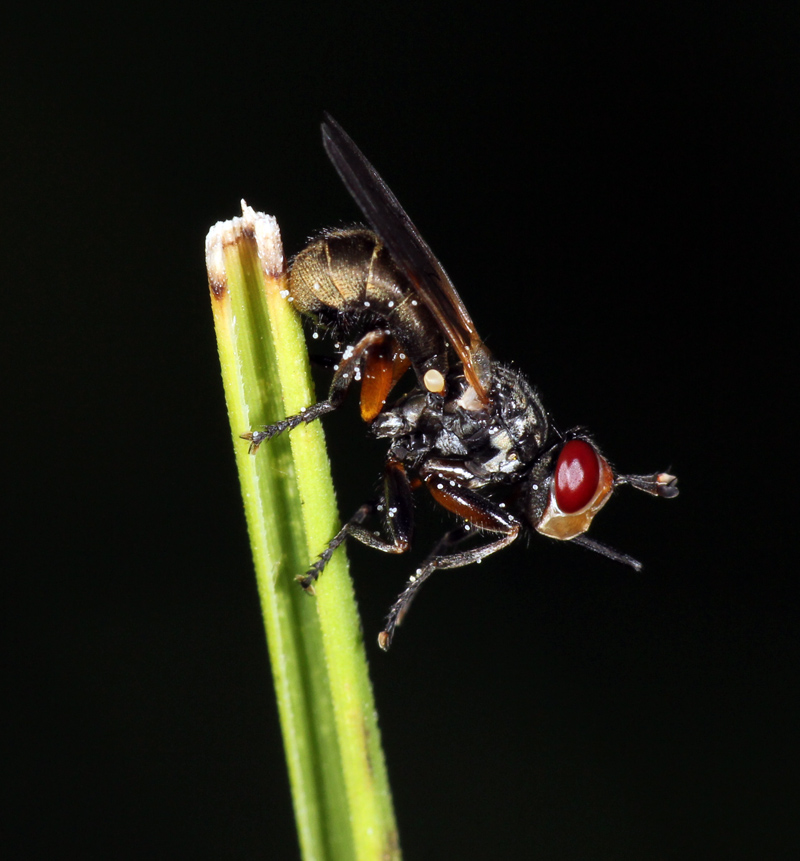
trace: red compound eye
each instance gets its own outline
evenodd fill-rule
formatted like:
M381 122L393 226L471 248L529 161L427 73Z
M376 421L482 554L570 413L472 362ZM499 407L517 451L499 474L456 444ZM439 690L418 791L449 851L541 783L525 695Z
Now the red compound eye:
M555 497L559 508L565 513L572 514L582 509L590 503L597 493L600 479L600 463L595 448L585 441L576 439L566 443L559 456L555 473Z

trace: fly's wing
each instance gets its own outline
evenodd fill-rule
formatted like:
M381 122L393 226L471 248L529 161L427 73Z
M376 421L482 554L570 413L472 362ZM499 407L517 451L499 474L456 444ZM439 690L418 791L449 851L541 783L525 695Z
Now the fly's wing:
M487 403L489 383L488 350L482 342L462 301L446 273L390 189L351 139L331 116L326 114L322 126L323 146L345 185L373 229L433 315L464 366L465 375L480 401Z

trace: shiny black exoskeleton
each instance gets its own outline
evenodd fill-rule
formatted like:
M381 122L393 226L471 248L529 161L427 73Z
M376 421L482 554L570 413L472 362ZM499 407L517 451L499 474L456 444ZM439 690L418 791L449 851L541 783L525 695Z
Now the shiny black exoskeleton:
M626 484L664 498L677 496L676 477L664 473L642 476L615 474L590 437L578 429L561 434L553 427L536 391L519 371L495 359L478 336L471 319L450 280L386 184L338 124L328 116L322 126L324 148L372 228L326 231L295 257L288 275L288 291L296 309L353 342L341 353L327 399L258 432L245 434L254 452L263 441L338 408L354 380L361 386L361 412L373 435L389 441L381 498L363 505L332 540L300 581L309 592L334 551L348 535L383 552L402 553L410 547L413 530L412 491L423 484L438 503L459 517L459 524L444 536L413 575L391 609L378 642L385 650L421 584L437 569L458 567L476 562L513 542L525 530L533 529L552 538L571 541L638 569L640 562L598 543L584 534L616 485ZM410 367L417 380L412 390L388 404L390 392ZM383 534L363 525L376 512L382 518ZM466 549L457 548L473 536L477 542Z

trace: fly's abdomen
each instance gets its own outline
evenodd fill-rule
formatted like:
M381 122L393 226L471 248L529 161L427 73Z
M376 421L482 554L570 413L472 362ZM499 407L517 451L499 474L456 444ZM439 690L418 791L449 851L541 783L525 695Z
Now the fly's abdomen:
M401 277L375 235L366 229L330 230L315 239L293 260L289 275L289 289L295 306L301 313L326 317L332 315L373 313L388 314L402 299L403 289L398 285Z
M444 340L431 313L414 292L406 277L395 265L391 257L376 235L365 227L328 231L315 239L295 257L289 273L288 288L296 309L328 325L345 330L358 328L359 324L384 325L407 351L418 373L424 368L443 366L446 361L446 350Z

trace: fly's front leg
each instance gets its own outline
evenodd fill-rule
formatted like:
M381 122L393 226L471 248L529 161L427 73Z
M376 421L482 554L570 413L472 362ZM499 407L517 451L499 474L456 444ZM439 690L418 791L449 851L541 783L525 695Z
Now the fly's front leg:
M444 536L436 545L433 552L423 564L409 579L406 587L391 608L385 626L378 639L381 648L386 651L391 644L396 626L400 624L421 585L435 570L460 567L479 561L512 543L518 536L521 530L521 523L500 504L494 502L459 484L453 476L455 472L448 473L442 472L428 472L423 478L432 495L439 504L463 518L466 522ZM475 527L502 536L487 544L462 551L441 555L443 551L469 537Z
M413 531L413 508L410 482L401 463L391 460L385 465L382 501L365 503L329 543L318 559L305 574L298 578L302 587L313 594L313 585L338 546L349 536L368 546L383 552L397 554L404 553L410 545ZM380 534L365 528L364 521L377 510L381 512L384 530L388 540L381 538Z
M346 349L334 373L327 399L269 426L265 426L262 431L253 431L241 434L241 438L250 440L250 453L254 454L262 442L269 440L285 431L294 429L302 423L307 424L339 408L343 403L352 382L360 377L357 370L366 351L385 340L388 334L381 330L373 330L360 339L356 345Z

